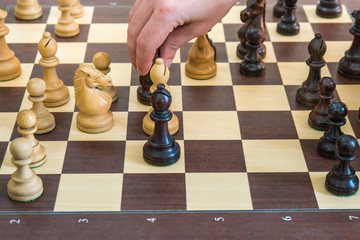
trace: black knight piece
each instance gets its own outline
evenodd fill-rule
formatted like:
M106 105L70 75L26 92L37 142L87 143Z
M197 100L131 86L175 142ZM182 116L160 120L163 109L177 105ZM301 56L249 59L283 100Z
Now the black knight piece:
M306 63L310 68L309 73L307 79L303 82L301 87L297 90L296 97L296 101L302 105L308 108L313 108L319 101L318 90L319 92L318 83L321 77L321 68L327 64L323 58L327 48L325 42L324 42L320 33L316 33L314 39L309 43L308 47L308 51L311 57L307 59Z
M340 0L320 0L320 1L317 6L316 10L316 14L321 17L328 18L335 18L341 16L342 12L342 8L341 5Z
M355 152L358 148L358 143L356 139L350 135L343 135L336 141L336 159L340 161L340 163L332 168L332 170L327 174L325 184L326 188L332 193L336 195L345 196L351 195L355 194L358 190L359 186L359 180L353 167L350 166L350 162L355 160L356 156Z
M360 10L355 10L352 14L355 20L354 26L350 29L350 33L355 36L354 37L352 44L349 50L345 52L345 56L339 61L338 73L346 78L358 80L360 79Z
M277 0L277 3L274 5L273 10L273 16L279 18L284 15L285 11L284 4L284 0Z
M331 159L335 159L335 154L336 142L339 137L344 134L341 130L341 126L345 125L346 121L345 118L348 112L347 106L343 103L339 101L334 101L336 102L331 103L328 109L328 122L330 126L329 128L320 139L317 146L317 150L320 155L326 158Z
M155 127L153 135L149 137L148 141L147 141L143 147L143 157L145 161L152 165L161 166L165 166L170 165L178 161L180 157L180 146L170 134L168 128L168 121L172 118L172 114L169 108L171 104L172 99L170 94L165 88L164 84L159 84L151 97L151 102L154 109L150 115L151 119L155 122Z
M285 10L285 14L283 15L282 16L280 21L277 25L277 27L276 31L280 34L290 36L298 34L300 30L300 26L298 22L297 21L295 12L296 8L296 4L297 0L285 0L285 7L284 5Z

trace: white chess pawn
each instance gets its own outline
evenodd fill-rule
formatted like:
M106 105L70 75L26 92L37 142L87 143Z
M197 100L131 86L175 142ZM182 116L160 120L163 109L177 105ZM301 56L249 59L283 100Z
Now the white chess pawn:
M17 0L17 3L15 7L14 13L16 18L23 20L34 20L40 18L42 15L42 8L40 4L39 5L38 0Z
M84 11L83 7L80 2L80 0L72 0L72 8L70 12L71 16L73 16L75 18L79 18L83 16L84 15Z
M55 34L60 37L73 37L79 34L79 24L74 21L74 17L71 16L70 12L72 8L72 0L57 0L58 2L58 8L61 12L61 15L59 19L57 24L55 26Z

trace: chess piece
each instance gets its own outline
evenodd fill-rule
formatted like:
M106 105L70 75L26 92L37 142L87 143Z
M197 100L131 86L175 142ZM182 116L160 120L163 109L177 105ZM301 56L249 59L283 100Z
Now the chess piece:
M84 10L82 4L81 5L80 0L72 0L72 8L70 12L71 16L75 18L79 18L83 16L84 14Z
M139 102L145 105L151 105L150 100L152 93L150 92L150 88L153 84L153 83L150 76L150 70L149 73L143 76L141 75L139 75L139 79L140 85L137 90L137 98ZM154 66L156 59L159 57L160 53L158 48L153 59L153 64Z
M318 83L321 78L321 68L327 64L323 58L326 51L326 43L324 42L320 33L316 33L314 39L309 43L308 47L308 51L311 57L307 59L306 63L310 68L310 70L307 79L303 82L301 87L297 90L296 97L296 101L302 105L308 108L313 108L319 101L318 90L319 92Z
M285 0L285 4L284 6L285 10L285 14L283 15L282 16L280 21L277 25L277 27L276 31L280 34L284 35L291 36L298 34L300 30L300 26L296 18L295 9L296 11L296 4L297 0Z
M5 40L5 36L9 33L9 29L5 24L4 20L7 16L7 12L1 9L0 10L0 81L4 81L13 79L17 77L21 74L21 68L19 59L15 56L14 52L9 48Z
M258 28L253 28L248 30L246 37L248 40L247 44L248 50L248 52L240 64L240 73L246 76L251 77L260 76L264 74L265 70L265 65L259 52L259 47L260 49L261 44L260 42L262 33L261 32Z
M211 38L210 39L207 33L206 36L206 37L210 45L214 51L214 60L216 60L216 48L214 44L213 43L213 42ZM210 29L209 31L211 31Z
M313 110L309 113L308 124L313 128L322 131L328 130L329 126L327 119L328 116L327 111L330 104L330 100L334 97L333 94L336 85L331 77L323 77L319 82L319 91L318 95L320 99L319 103L315 106Z
M352 13L352 15L355 19L355 23L354 26L350 29L350 33L355 36L354 37L351 47L345 52L345 56L339 61L338 72L341 75L345 77L350 79L359 80L360 78L360 43L359 45L360 39L360 10L357 10Z
M346 121L345 117L347 116L348 110L345 104L339 101L334 101L329 105L328 112L328 118L329 128L320 139L317 146L317 150L320 155L326 158L331 159L335 159L335 154L336 142L339 137L344 134L341 130L341 126L345 125Z
M273 16L279 18L281 18L282 14L283 16L285 12L284 5L284 0L277 0L277 3L274 5L273 10Z
M165 166L170 165L178 161L180 157L180 146L170 134L168 128L168 122L172 117L172 113L169 109L172 99L170 94L165 88L164 84L159 84L153 94L151 98L151 102L154 109L150 115L151 119L155 122L155 127L154 132L148 140L143 147L143 156L144 160L150 164L158 166Z
M94 65L99 71L105 75L107 75L111 70L111 68L109 66L111 62L111 58L109 54L105 52L99 52L94 55L92 60ZM104 89L104 92L107 92L112 98L112 102L115 102L118 98L117 94L117 90L115 86L113 85L110 87L108 87Z
M317 5L316 10L316 14L321 17L328 18L333 18L340 17L342 13L342 9L341 5L340 0L320 0L320 1Z
M22 137L29 139L31 142L33 150L33 159L30 165L31 168L35 168L39 167L45 163L47 158L46 157L46 151L43 145L41 145L39 141L34 137L34 133L37 131L36 122L36 117L35 113L31 110L27 109L28 110L23 110L18 113L17 116L17 121L18 127L17 129L18 133L22 135Z
M42 79L38 78L34 78L29 80L27 84L27 90L29 94L28 98L33 104L32 108L30 109L35 112L36 118L36 124L37 130L34 134L42 134L47 133L51 131L55 128L55 118L53 114L49 112L49 110L43 105L43 101L47 98L45 93L46 89L46 85L44 81Z
M7 190L9 198L13 200L21 202L25 202L34 201L42 195L43 191L43 187L42 180L36 174L29 166L32 161L32 148L31 141L27 139L23 138L17 138L11 142L10 147L10 151L12 155L12 163L17 167L16 171L12 174L10 179L7 185Z
M150 88L150 92L153 93L156 89L159 84L163 84L168 92L170 92L170 89L167 83L170 76L170 73L162 58L158 58L155 63L152 67L150 72L150 76L153 82L153 84ZM154 110L152 107L145 116L144 115L142 126L144 132L148 135L152 135L154 132L155 124L153 120L150 118L151 114ZM179 126L179 121L177 117L173 112L171 108L168 109L172 113L172 117L168 123L168 126L170 134L173 135L178 132Z
M340 161L339 164L334 166L331 171L327 174L325 184L326 188L332 193L336 195L345 196L353 195L358 191L359 185L359 180L354 169L350 164L350 162L355 160L356 156L355 152L359 148L358 143L356 139L350 135L343 135L339 137L336 143L336 159Z
M240 13L240 19L244 23L237 32L238 37L240 41L237 47L237 56L242 60L248 51L246 43L247 41L246 35L249 29L258 28L261 32L261 39L260 37L261 47L259 48L259 52L263 59L266 55L266 46L262 43L266 40L265 27L265 12L266 0L248 0L246 8Z
M66 38L70 37L73 37L79 34L79 25L75 22L73 17L71 16L70 12L72 8L72 0L58 0L58 8L61 12L61 15L59 19L57 24L55 26L55 34L60 37L64 37Z
M103 74L92 65L88 64L80 64L79 68L76 70L74 78L75 98L76 105L79 109L79 113L76 116L78 129L84 132L91 133L97 133L104 132L113 127L114 121L112 112L109 110L111 106L112 100L111 96L102 90L113 85L112 84L110 77Z
M202 80L211 78L215 76L217 71L217 66L214 60L214 56L215 52L209 43L206 37L206 34L205 34L198 37L193 45L189 51L188 56L188 60L185 65L185 72L186 76L195 79Z
M360 106L359 108L358 115L357 114L357 119L360 123Z
M17 3L15 7L14 13L16 18L23 20L34 20L40 18L42 15L42 8L38 2L38 0L17 0Z
M69 97L69 91L67 87L63 83L63 81L58 78L56 71L56 66L59 65L59 59L55 55L57 51L57 44L55 40L51 36L50 32L44 32L43 36L38 45L38 49L42 57L39 61L40 66L44 67L44 72L43 79L46 84L46 98L43 103L47 107L57 107L62 105L68 102L70 98Z

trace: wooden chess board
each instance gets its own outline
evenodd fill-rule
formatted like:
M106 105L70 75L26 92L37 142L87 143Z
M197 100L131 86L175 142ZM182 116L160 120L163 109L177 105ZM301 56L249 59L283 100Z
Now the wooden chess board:
M301 29L299 35L292 37L281 36L274 31L278 20L272 17L272 7L268 5L266 18L267 36L266 72L264 77L247 78L239 74L239 60L236 56L237 37L236 32L240 25L239 12L245 7L238 5L233 7L227 16L212 29L209 35L217 49L217 77L204 81L192 80L184 75L184 66L192 43L188 43L179 50L170 69L171 74L169 83L173 100L172 108L180 121L180 130L175 136L182 149L180 162L168 167L155 167L147 164L142 158L142 147L148 137L142 131L141 122L149 107L140 104L135 97L139 77L130 64L126 43L127 16L131 6L85 6L85 16L79 19L80 35L67 39L55 37L54 26L60 14L56 6L43 6L44 14L41 19L27 23L14 19L14 7L9 5L7 9L9 14L5 21L11 31L5 40L22 63L22 75L13 81L0 82L0 219L1 227L9 236L16 236L17 231L30 232L36 227L37 234L54 232L62 237L81 230L85 236L109 236L105 239L157 238L181 231L181 239L195 239L198 233L223 239L234 233L258 239L298 236L309 237L342 234L350 239L360 233L360 194L350 197L338 197L327 192L324 186L325 176L336 162L320 157L316 151L316 145L323 132L314 130L307 125L308 110L297 104L295 100L296 91L309 74L305 60L309 57L307 46L316 33L320 32L327 44L326 65L322 70L322 76L332 76L337 85L335 99L344 101L349 109L347 123L342 130L360 140L360 124L356 117L360 102L360 82L347 80L337 74L338 61L351 44L352 38L348 31L352 25L352 19L345 5L342 17L331 20L315 16L315 5L298 6L297 14ZM47 150L47 163L35 170L44 182L44 194L37 200L27 204L8 200L6 185L14 168L10 161L9 142L20 135L16 131L16 115L20 110L30 108L32 104L27 100L26 83L31 78L43 76L43 70L38 63L40 56L36 47L44 31L50 31L58 44L57 57L61 60L56 72L70 90L71 101L63 106L50 109L56 119L56 130L37 137ZM112 58L110 75L120 98L111 106L116 125L109 131L99 134L86 134L76 128L73 79L74 73L80 63L90 63L94 54L100 51L108 52ZM359 172L360 168L359 156L352 166ZM140 227L135 232L127 231L134 226ZM260 227L264 232L250 232ZM278 233L271 237L267 232Z

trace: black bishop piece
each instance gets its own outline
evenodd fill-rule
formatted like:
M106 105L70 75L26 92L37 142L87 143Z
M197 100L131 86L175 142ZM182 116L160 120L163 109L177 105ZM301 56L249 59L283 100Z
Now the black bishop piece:
M331 171L327 174L325 184L326 188L332 193L336 195L345 196L351 195L355 194L358 190L359 186L359 180L355 173L354 168L350 166L350 162L355 160L356 156L355 152L358 148L358 143L356 139L350 135L343 135L336 141L336 159L340 161L340 163L334 166Z
M168 121L172 118L172 114L169 110L172 100L170 93L166 90L164 84L158 84L157 89L153 93L151 97L151 101L154 111L151 112L150 117L155 123L155 126L153 135L149 137L148 142L145 143L143 147L143 157L145 161L152 165L161 166L165 166L170 165L178 161L180 157L180 146L170 134L168 128Z

